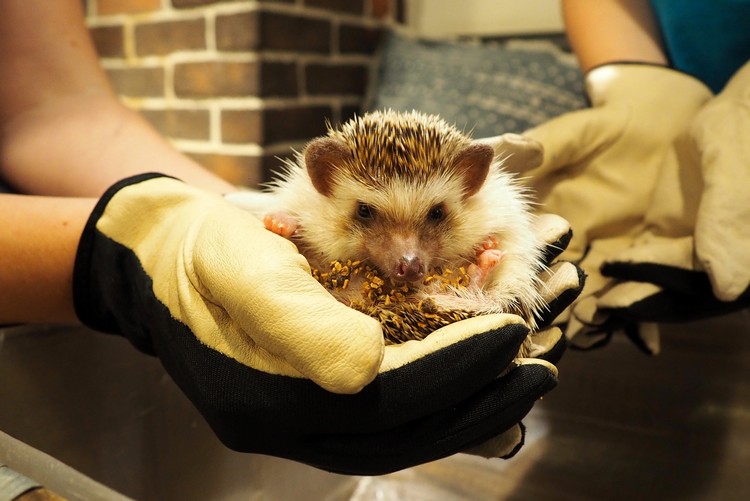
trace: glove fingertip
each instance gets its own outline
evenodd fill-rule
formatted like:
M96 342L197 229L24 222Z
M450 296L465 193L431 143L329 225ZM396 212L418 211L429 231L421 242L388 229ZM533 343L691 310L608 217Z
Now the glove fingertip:
M540 239L544 244L542 258L544 263L548 265L567 248L572 238L573 234L570 224L566 219L556 214L547 213L537 216L535 223L535 231Z
M551 264L568 246L573 236L573 230L568 228L568 231L561 235L555 240L546 244L543 250L542 258L543 262L547 265Z
M532 334L532 341L538 348L538 352L532 352L529 356L548 362L555 365L562 357L567 348L567 342L561 328L554 326Z
M349 332L342 331L338 333L334 332L341 327L337 324L331 325L329 333L321 333L319 345L308 344L308 350L315 353L297 354L302 371L312 380L325 389L338 394L354 394L359 392L377 376L385 355L383 336L379 323L373 319L364 316L360 317L352 315L348 322ZM324 351L311 348L326 346ZM347 335L354 331L355 336Z
M586 274L582 268L570 262L560 262L553 271L551 276L545 281L548 287L548 291L552 297L547 301L547 307L537 312L535 316L537 325L543 327L549 325L567 308L577 299L583 290L586 279Z
M520 421L517 426L519 437L514 447L504 455L498 456L502 459L511 459L522 449L525 444L526 433L526 429L525 425Z
M495 458L508 459L514 456L523 446L525 442L525 434L526 430L524 424L519 422L507 430L479 444L469 448L463 451L464 453L489 459Z

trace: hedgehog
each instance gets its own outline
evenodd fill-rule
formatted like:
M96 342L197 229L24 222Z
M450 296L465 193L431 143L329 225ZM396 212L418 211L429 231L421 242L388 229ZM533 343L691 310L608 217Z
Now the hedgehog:
M494 313L520 314L532 329L544 303L540 295L543 245L533 229L534 219L527 191L503 165L514 160L512 156L496 156L492 145L469 137L436 115L385 110L357 116L337 127L329 125L327 135L312 140L250 206L244 205L263 219L267 229L292 240L311 265L314 276L339 300L380 320L387 341L394 343L423 338L442 325L473 316Z

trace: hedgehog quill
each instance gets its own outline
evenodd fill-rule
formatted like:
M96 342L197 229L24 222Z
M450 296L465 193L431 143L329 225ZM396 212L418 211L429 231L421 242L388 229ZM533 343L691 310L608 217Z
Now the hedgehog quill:
M292 240L310 263L315 277L339 300L380 320L387 341L393 343L422 338L437 328L457 320L488 313L512 313L520 315L533 327L535 316L543 306L538 275L542 270L542 244L533 230L533 217L526 192L502 166L512 158L496 158L492 147L468 137L437 116L413 112L380 111L357 116L337 128L329 127L328 135L312 140L250 210L263 219L267 229Z

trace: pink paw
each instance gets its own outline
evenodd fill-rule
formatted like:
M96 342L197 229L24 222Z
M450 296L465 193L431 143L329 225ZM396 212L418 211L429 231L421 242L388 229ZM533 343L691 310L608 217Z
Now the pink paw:
M468 271L471 281L477 284L481 287L485 284L490 274L503 259L506 253L501 250L492 248L481 251L478 255L476 264L470 264ZM494 244L497 244L496 239Z
M287 214L283 213L272 213L265 216L263 221L266 228L267 229L285 238L290 238L296 231L298 227L296 220Z
M493 249L497 249L498 245L498 241L496 237L492 236L488 236L483 242L481 242L477 248L477 256L479 256L486 251Z

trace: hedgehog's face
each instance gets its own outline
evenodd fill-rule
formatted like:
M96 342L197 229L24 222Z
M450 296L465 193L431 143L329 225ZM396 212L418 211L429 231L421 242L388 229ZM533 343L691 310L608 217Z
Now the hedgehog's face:
M378 268L382 273L402 282L420 282L428 272L436 267L463 265L472 257L475 240L482 237L466 234L466 201L462 195L461 179L449 178L433 180L428 184L412 184L396 179L383 189L378 189L352 181L336 187L333 198L341 211L339 234L341 242L346 242L339 250L342 254L339 258L364 260ZM467 239L472 239L467 247Z
M367 259L382 272L400 282L420 282L437 259L443 246L443 238L450 226L447 206L443 203L438 203L428 209L426 213L422 210L405 218L400 218L386 207L356 200L352 222L360 228L358 233L366 237L361 243Z
M411 114L374 115L349 124L344 131L311 141L304 150L304 165L316 198L315 209L310 211L319 219L302 220L302 227L309 236L306 240L323 259L360 259L372 263L384 273L400 281L417 282L433 267L463 265L475 247L487 234L476 235L476 227L466 209L473 204L474 195L483 187L494 155L492 147L482 143L472 142L434 117Z

